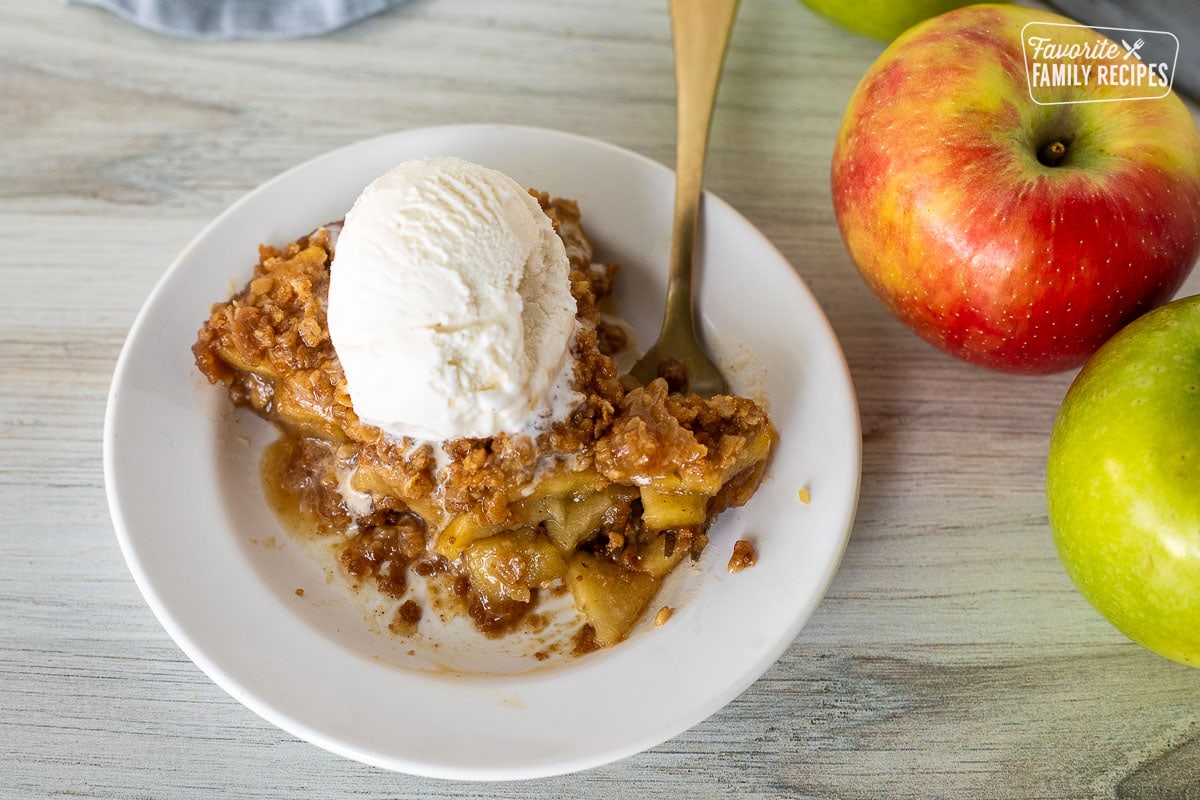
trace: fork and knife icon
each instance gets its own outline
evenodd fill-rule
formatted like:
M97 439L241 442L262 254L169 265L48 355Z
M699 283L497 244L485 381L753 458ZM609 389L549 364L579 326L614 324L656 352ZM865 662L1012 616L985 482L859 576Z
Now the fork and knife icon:
M1142 60L1140 55L1136 52L1143 47L1145 43L1145 39L1139 38L1131 45L1123 39L1121 39L1121 44L1125 47L1126 51L1124 57L1127 61L1130 56L1137 58L1138 62Z

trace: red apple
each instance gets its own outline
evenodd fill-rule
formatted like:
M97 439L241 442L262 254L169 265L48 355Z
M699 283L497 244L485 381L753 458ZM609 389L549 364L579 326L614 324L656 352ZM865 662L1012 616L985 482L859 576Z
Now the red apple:
M895 41L866 73L851 99L837 139L832 168L833 203L844 242L868 285L896 316L939 349L976 364L1012 372L1045 373L1076 367L1128 321L1171 298L1200 253L1200 132L1179 98L1133 100L1146 88L1088 85L1039 92L1060 105L1041 105L1032 100L1022 45L1022 27L1031 22L1071 24L1071 20L1042 11L1010 6L974 6L953 11L915 26ZM1095 43L1101 36L1088 28L1053 28L1056 43Z

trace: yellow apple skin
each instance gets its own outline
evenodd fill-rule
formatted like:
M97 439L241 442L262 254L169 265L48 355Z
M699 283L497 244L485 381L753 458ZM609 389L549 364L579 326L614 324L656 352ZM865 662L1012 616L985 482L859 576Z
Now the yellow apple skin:
M1154 100L1128 99L1137 89L1117 86L1062 87L1044 96L1062 105L1038 105L1030 96L1020 32L1028 22L1074 24L1062 16L1016 6L982 5L963 8L923 22L900 36L868 70L850 100L835 145L831 176L835 215L848 252L869 287L900 320L938 348L974 364L1010 372L1047 373L1076 367L1127 322L1173 297L1200 255L1200 134L1185 105L1173 94ZM1094 43L1100 35L1086 28L1060 27L1061 42ZM1065 155L1053 166L1043 161L1048 145L1065 143Z
M1054 425L1047 462L1046 491L1049 518L1059 556L1075 585L1088 601L1129 638L1169 659L1200 668L1200 294L1175 301L1146 314L1118 333L1087 362L1067 393Z
M906 30L921 21L969 4L973 0L915 0L908 2L893 0L802 0L803 4L838 25L854 32L884 41L890 42Z

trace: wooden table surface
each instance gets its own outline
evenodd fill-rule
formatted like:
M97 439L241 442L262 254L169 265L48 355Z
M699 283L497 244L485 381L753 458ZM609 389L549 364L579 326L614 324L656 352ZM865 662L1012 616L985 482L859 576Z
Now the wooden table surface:
M860 400L864 443L861 504L843 564L822 606L779 662L744 694L705 722L648 752L580 774L512 784L457 784L389 773L334 756L273 727L226 695L181 653L144 604L118 550L105 504L101 457L102 422L110 376L130 323L164 269L207 222L251 188L300 161L363 138L412 126L475 121L524 123L592 135L670 164L673 152L673 90L667 17L657 0L420 0L326 37L288 42L193 43L155 36L91 7L3 0L0 4L0 211L3 217L0 306L0 495L4 522L0 582L0 794L6 798L558 797L721 798L1200 798L1200 672L1153 656L1120 636L1076 594L1054 553L1043 500L1044 462L1052 419L1072 376L1021 378L980 371L939 354L894 321L870 295L845 254L833 218L827 177L834 136L850 92L882 46L833 28L791 0L744 2L728 59L713 135L707 184L771 237L812 288L842 341ZM1198 272L1183 293L1200 292Z

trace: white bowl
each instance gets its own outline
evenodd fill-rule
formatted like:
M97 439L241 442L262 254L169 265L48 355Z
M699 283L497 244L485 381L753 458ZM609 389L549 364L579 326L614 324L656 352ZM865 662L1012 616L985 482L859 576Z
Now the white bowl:
M365 141L305 163L252 191L209 225L169 268L135 321L115 371L104 425L105 478L114 528L130 569L153 612L186 654L227 692L272 723L325 749L380 767L428 776L494 780L544 776L592 767L652 747L708 717L755 681L793 641L822 598L841 558L856 507L861 457L859 419L849 373L834 334L810 292L777 250L745 219L714 196L706 196L698 255L702 266L697 286L706 337L750 394L764 394L782 438L763 484L748 506L721 515L702 559L675 572L655 607L669 602L678 609L665 626L642 624L628 640L606 651L542 664L520 650L447 628L413 642L382 632L283 534L265 503L256 471L261 448L273 436L269 425L230 408L224 390L207 384L193 365L190 347L211 303L248 280L260 242L281 245L341 216L367 182L407 158L453 154L504 171L522 183L578 200L600 257L621 263L616 304L644 344L654 340L663 306L673 190L672 172L641 156L595 140L538 129L484 124L412 130ZM759 554L757 567L732 575L724 567L737 538L752 539Z

